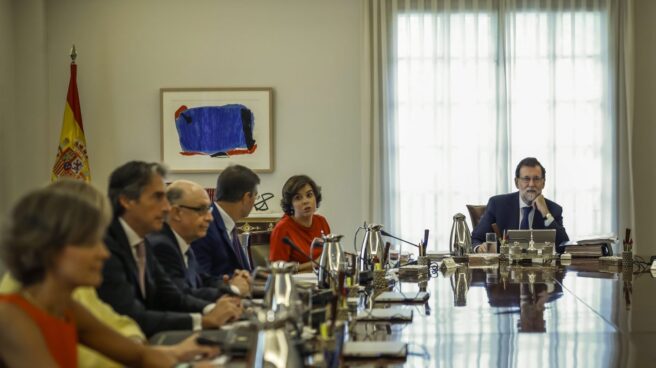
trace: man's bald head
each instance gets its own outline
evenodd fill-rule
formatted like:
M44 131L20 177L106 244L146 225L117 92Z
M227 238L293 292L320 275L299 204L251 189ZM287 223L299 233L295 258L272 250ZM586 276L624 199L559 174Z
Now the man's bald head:
M169 225L188 243L205 236L208 227L212 219L211 209L212 204L206 191L202 186L194 182L187 180L176 180L167 187L167 197L172 207L169 217Z
M186 180L176 180L170 184L167 188L167 198L172 206L173 205L184 201L185 197L196 195L200 195L207 194L206 190L200 185L192 181Z

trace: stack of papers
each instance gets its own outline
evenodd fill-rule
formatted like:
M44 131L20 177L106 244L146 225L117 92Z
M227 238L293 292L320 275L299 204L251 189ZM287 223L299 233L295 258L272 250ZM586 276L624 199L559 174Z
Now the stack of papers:
M595 236L589 236L583 237L575 243L579 245L600 244L607 244L616 242L618 240L616 235L613 233L604 234Z
M612 255L612 249L611 245L617 241L617 236L613 233L606 234L596 235L582 237L577 241L570 241L565 244L565 252L572 254L572 257L599 257L607 255Z

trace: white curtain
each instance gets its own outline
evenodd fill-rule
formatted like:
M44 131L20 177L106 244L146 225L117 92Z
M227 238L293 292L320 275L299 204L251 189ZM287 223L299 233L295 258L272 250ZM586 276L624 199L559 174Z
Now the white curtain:
M617 230L620 222L630 224L632 219L631 171L618 168L618 162L630 162L630 132L631 104L626 92L631 84L626 58L626 37L621 38L627 26L627 3L613 0L430 0L398 1L365 0L365 78L363 119L367 150L363 151L366 189L371 194L363 203L370 219L385 224L389 231L414 242L420 238L425 228L431 229L430 250L447 250L453 214L460 212L467 215L465 204L485 204L490 196L515 190L513 181L515 166L525 156L537 157L546 169L545 196L564 206L564 224L571 238Z

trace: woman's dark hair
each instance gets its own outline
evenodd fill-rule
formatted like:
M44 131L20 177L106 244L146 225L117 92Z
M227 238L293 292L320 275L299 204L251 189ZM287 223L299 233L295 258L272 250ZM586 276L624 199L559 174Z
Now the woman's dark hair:
M318 208L322 199L321 189L308 175L296 175L289 178L285 183L282 190L281 206L284 213L292 217L294 213L292 202L294 197L300 189L309 184L311 187L316 199L316 206Z
M107 197L91 185L84 182L70 179L62 179L46 187L29 193L20 199L13 209L4 230L0 246L1 256L11 274L25 287L42 281L57 255L65 246L90 244L101 240L104 233L111 220L111 207Z

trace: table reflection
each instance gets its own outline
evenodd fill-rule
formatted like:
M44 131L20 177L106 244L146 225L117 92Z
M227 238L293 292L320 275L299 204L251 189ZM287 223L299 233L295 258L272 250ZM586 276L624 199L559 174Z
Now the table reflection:
M656 319L651 316L656 309L656 281L648 273L636 275L630 272L600 272L597 259L588 261L573 261L571 266L524 266L503 264L494 268L472 268L464 266L437 274L422 283L400 280L395 287L396 292L410 293L425 290L432 294L426 305L404 306L415 310L412 324L358 324L352 328L352 340L395 340L408 342L410 354L404 366L489 367L553 366L564 367L640 367L653 365L654 353L648 342L656 341Z

